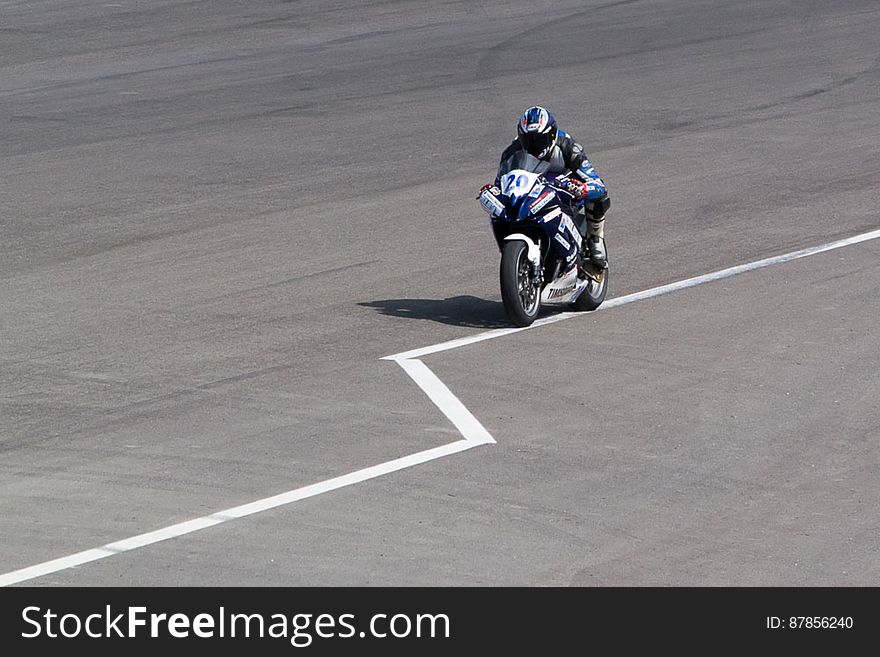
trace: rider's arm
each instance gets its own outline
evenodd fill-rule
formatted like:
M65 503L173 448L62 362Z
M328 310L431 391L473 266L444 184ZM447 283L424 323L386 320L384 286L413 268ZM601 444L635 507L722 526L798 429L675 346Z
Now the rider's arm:
M587 192L585 197L589 200L594 200L607 196L607 190L604 182L580 145L566 133L561 133L560 145L566 164L572 175L586 184Z
M584 211L588 219L598 222L603 219L610 206L610 199L604 182L589 159L581 146L568 135L564 134L560 144L566 165L572 172L571 176L585 184L584 205Z

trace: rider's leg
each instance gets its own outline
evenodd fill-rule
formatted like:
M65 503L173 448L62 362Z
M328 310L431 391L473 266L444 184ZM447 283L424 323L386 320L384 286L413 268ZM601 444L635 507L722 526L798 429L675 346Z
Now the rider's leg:
M592 221L588 221L588 228L587 247L590 260L596 265L603 268L607 267L607 255L605 247L604 232L604 220L596 222Z
M606 194L603 198L585 203L585 213L587 220L587 237L586 241L588 258L596 265L603 268L607 267L607 255L604 236L604 223L605 215L611 203Z

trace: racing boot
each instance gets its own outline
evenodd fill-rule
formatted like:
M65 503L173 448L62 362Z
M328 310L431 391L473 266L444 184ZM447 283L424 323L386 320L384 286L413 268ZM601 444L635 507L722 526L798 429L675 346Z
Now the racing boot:
M604 219L597 221L587 221L588 230L586 239L587 255L590 261L598 267L604 269L608 267L604 236Z

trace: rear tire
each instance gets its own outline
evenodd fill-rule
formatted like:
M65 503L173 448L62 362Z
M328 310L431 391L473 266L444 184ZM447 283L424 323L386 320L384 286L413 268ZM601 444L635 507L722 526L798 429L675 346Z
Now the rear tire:
M540 309L540 290L532 275L532 265L527 256L527 248L524 242L517 240L505 242L502 251L500 270L500 286L505 310L512 323L518 327L526 327L531 325L537 317Z
M595 280L592 276L588 276L589 284L576 301L572 303L572 307L578 311L591 311L597 309L604 300L607 292L609 268L601 269L591 265L587 265L590 267L590 274L595 274L600 280Z

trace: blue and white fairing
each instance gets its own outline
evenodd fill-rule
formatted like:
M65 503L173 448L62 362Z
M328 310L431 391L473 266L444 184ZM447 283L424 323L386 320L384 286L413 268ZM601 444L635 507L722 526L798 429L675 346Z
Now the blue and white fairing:
M573 208L576 204L571 195L559 188L553 187L543 175L525 168L514 168L501 175L499 187L487 190L479 198L484 208L492 217L493 222L507 222L537 225L553 247L556 257L565 264L563 272L573 266L581 247L582 237L568 213L561 208L560 195L564 195L566 204ZM540 161L527 154L519 153L510 162L511 166L539 168Z

